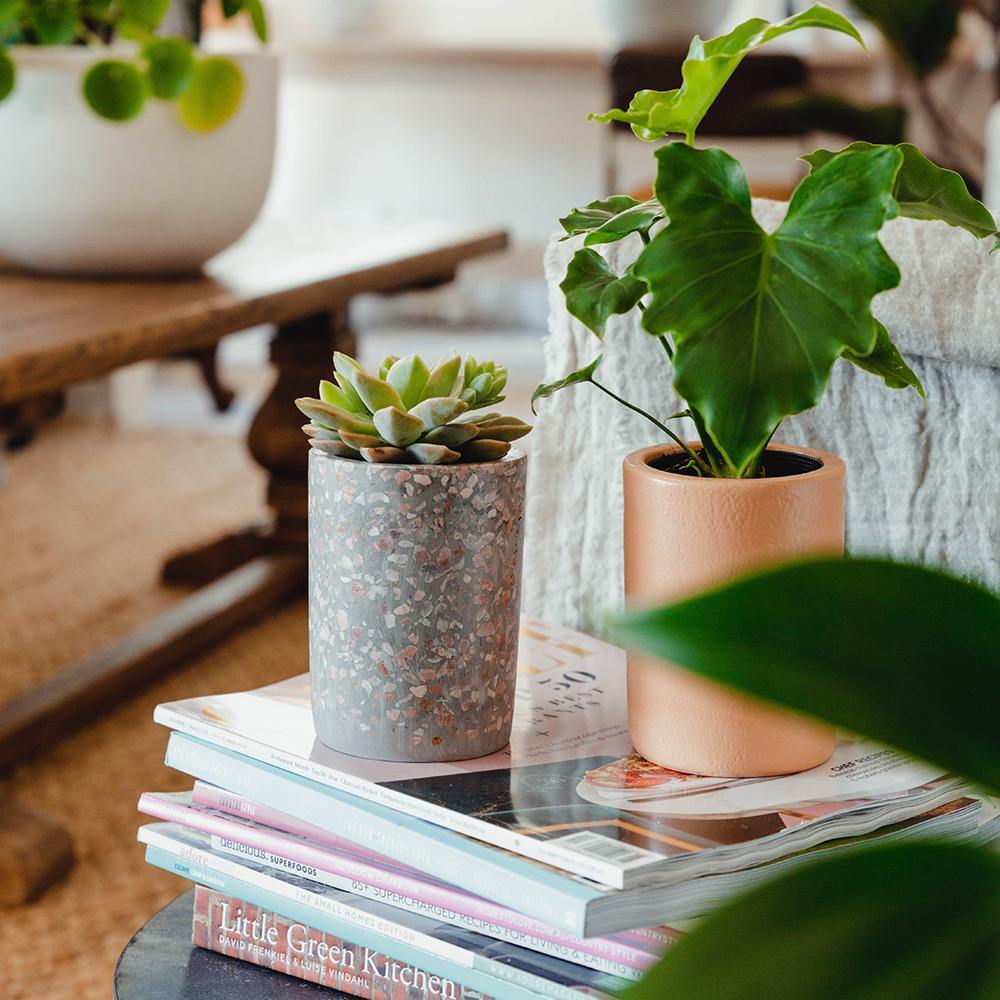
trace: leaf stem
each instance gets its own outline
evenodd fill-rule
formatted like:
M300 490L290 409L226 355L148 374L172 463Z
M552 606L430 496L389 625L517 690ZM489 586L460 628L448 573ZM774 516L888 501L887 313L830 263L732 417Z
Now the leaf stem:
M662 431L672 440L680 446L702 472L710 476L713 474L712 470L692 448L664 424L647 412L621 397L605 386L591 378L591 384L628 409L644 417Z
M657 338L664 350L670 362L673 363L674 354L673 350L668 340L665 335L659 335ZM647 247L650 243L650 238L647 232L640 231L640 236ZM645 311L646 305L640 301L638 304L640 311Z
M694 407L690 407L690 416L698 432L704 454L708 459L713 475L719 478L732 478L729 474L729 466L717 449L709 434L703 417Z

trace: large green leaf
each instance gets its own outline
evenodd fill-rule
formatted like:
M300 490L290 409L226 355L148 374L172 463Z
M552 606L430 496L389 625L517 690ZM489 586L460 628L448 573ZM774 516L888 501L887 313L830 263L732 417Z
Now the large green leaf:
M652 226L664 218L662 206L653 198L642 203L627 195L616 195L609 198L592 202L582 209L575 209L559 221L567 234L563 240L582 233L588 234L583 242L585 246L615 242L633 233L647 234Z
M633 273L647 284L651 296L642 323L653 334L673 333L676 390L703 418L716 447L737 475L750 474L759 454L782 419L816 405L826 387L831 367L846 348L864 356L874 349L876 336L871 309L872 296L899 283L899 271L878 240L879 229L897 210L890 193L903 155L892 147L844 153L803 180L793 194L785 219L774 234L766 233L752 217L749 185L738 162L719 149L700 150L673 142L656 151L659 165L655 191L670 221L633 264Z
M682 66L682 85L677 89L666 91L642 90L635 95L627 110L615 109L590 118L600 122L619 121L630 123L635 134L644 140L656 140L672 133L692 137L718 95L747 54L756 48L791 31L809 27L825 28L846 34L863 44L856 28L843 15L817 3L807 10L774 24L758 17L746 21L725 35L706 41L695 36Z
M1000 698L1000 599L978 587L931 570L873 560L823 560L788 566L737 581L720 589L656 610L639 611L618 619L618 631L633 645L708 678L894 745L968 777L993 790L1000 790L1000 728L996 725Z
M940 167L927 158L917 147L909 143L902 143L897 146L904 158L892 192L902 216L927 221L939 220L965 229L978 239L999 236L994 217L986 206L970 193L964 179L957 172ZM815 170L829 162L838 154L824 148L802 157ZM867 142L856 142L846 148L850 151L865 151L878 148Z
M958 11L960 4L954 0L852 0L852 5L875 23L891 47L909 68L919 76L924 76L943 64L958 31Z
M594 374L603 361L603 355L599 355L587 366L571 373L563 378L551 383L541 384L535 389L531 399L532 412L537 414L536 404L538 400L548 398L564 388L593 381Z
M924 1000L954 996L969 1000L1000 996L1000 857L991 851L955 844L910 844L867 849L822 861L770 882L707 917L690 935L673 945L659 965L623 994L623 1000L758 1000L767 996L784 1000Z
M584 248L576 252L568 266L566 276L560 286L565 296L567 310L597 336L603 338L606 323L612 315L627 313L637 305L647 290L645 283L637 278L628 270L622 277L614 274L603 257L596 250Z
M868 355L859 355L847 348L841 357L858 367L881 378L888 388L897 389L914 388L922 398L926 398L925 392L919 378L908 365L896 347L884 325L876 320L875 325L877 334L875 348Z

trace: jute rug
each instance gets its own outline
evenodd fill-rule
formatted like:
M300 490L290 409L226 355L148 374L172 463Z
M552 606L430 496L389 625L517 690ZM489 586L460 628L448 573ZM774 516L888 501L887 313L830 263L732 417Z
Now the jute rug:
M157 567L163 555L259 517L263 513L261 478L237 439L155 432L120 432L106 428L62 423L47 431L31 450L11 457L7 486L0 487L0 698L6 698L139 624L181 596L157 585ZM186 887L181 880L146 866L133 834L142 820L134 806L143 790L179 790L190 783L161 764L166 733L150 721L153 708L160 701L263 684L307 669L305 602L291 605L130 700L20 769L2 784L2 790L63 822L74 834L79 862L69 877L31 906L0 912L0 997L9 1000L109 1000L115 960L130 936L147 918Z

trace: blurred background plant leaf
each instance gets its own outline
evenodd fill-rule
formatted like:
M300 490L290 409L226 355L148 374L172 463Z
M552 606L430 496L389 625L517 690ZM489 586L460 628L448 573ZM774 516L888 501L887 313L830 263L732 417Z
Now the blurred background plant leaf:
M100 117L117 122L124 122L133 119L142 111L147 95L147 85L142 75L135 66L122 60L104 60L94 64L83 78L83 94L88 104Z
M901 142L906 135L907 112L904 106L898 103L871 104L863 105L826 93L794 90L774 93L745 107L744 120L747 129L770 130L779 132L800 133L814 131L842 135L854 139L863 139L876 144L895 144Z
M891 744L968 777L994 792L1000 790L1000 731L996 722L1000 699L1000 599L980 587L933 570L870 559L809 561L768 571L663 608L633 612L617 620L616 631L632 645L707 678Z
M13 61L5 50L0 49L0 101L4 100L13 91L16 80L16 70Z
M994 852L953 844L910 844L864 850L815 863L768 883L709 916L692 933L671 948L664 959L643 980L623 993L623 1000L664 1000L671 997L751 1000L772 996L784 1000L928 1000L939 997L986 998L1000 996L1000 858ZM934 694L923 693L929 708Z
M851 0L853 6L875 24L895 53L916 76L924 77L944 63L958 31L959 4L953 0Z
M179 100L179 109L182 122L193 132L206 132L218 128L232 117L240 107L244 89L244 78L240 67L230 59L214 55L197 63L190 81Z

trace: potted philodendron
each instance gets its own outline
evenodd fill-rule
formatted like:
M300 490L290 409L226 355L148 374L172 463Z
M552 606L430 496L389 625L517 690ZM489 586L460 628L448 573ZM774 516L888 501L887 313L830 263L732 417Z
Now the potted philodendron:
M7 194L0 205L0 253L19 264L38 270L85 273L192 272L243 234L257 216L269 186L274 155L277 90L277 60L267 53L207 54L199 46L201 0L172 5L169 0L0 0L0 129L4 137L4 155L0 159L0 186ZM266 40L267 26L260 0L223 0L225 15L249 14L260 40Z
M890 388L924 390L871 310L872 297L899 284L900 272L878 239L882 226L898 215L964 227L976 238L997 237L995 222L958 175L935 166L912 145L884 146L856 143L837 153L821 150L805 157L812 171L798 186L776 231L766 232L754 219L748 182L740 164L723 150L695 146L698 124L743 58L756 47L797 28L822 27L862 40L850 21L819 4L780 23L751 19L721 38L692 41L677 91L637 93L628 108L596 116L600 121L626 121L643 140L660 141L653 197L644 203L623 195L592 203L562 219L568 238L580 240L562 285L568 311L602 339L609 316L640 310L642 328L659 341L685 409L659 421L596 380L600 360L536 391L536 401L573 384L590 383L647 417L668 440L627 455L624 466L626 600L633 604L678 599L744 571L797 556L842 553L844 537L844 464L832 454L769 443L785 417L813 407L822 397L834 363L847 362L881 378ZM637 751L657 763L695 773L753 777L814 767L830 755L834 731L634 655L629 660L629 719ZM627 238L636 242L636 259L618 275L594 247ZM667 426L670 419L689 417L701 440L689 443Z
M489 409L502 401L508 372L500 366L453 354L431 368L418 356L384 358L376 377L347 355L334 356L334 381L321 381L318 399L298 399L297 406L309 419L309 546L310 663L313 713L318 738L333 749L370 759L436 761L470 758L496 752L508 743L513 713L518 641L526 456L510 444L531 431L529 425Z

